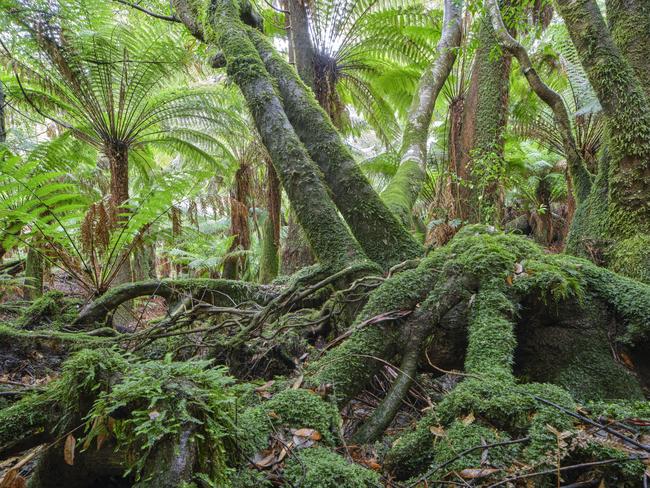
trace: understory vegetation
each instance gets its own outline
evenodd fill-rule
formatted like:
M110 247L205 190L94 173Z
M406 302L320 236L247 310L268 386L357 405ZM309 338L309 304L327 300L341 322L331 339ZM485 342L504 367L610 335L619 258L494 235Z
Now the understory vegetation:
M643 487L650 482L650 64L650 9L644 0L424 1L416 0L1 0L0 13L0 488L117 487L195 488L554 487Z

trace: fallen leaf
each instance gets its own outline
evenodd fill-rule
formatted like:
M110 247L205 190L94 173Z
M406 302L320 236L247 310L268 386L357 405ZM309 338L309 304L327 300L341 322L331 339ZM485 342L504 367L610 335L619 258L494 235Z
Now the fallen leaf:
M500 470L493 468L468 468L463 470L459 473L462 478L467 479L476 479L485 477L495 473Z
M293 434L297 436L311 438L309 439L317 441L322 439L322 435L317 430L313 429L306 428L302 428L294 431Z
M65 463L72 466L74 463L75 452L76 440L72 434L68 434L65 440L64 447L64 459Z
M467 416L462 419L462 423L466 426L469 425L474 422L475 418L475 417L472 411Z
M444 437L446 434L444 429L440 426L430 426L429 429L431 433L435 436L440 437Z
M259 455L256 455L253 461L255 465L256 466L260 468L265 468L277 463L276 457L274 453L272 452L262 458L257 459Z
M7 472L3 478L0 482L0 488L22 488L26 487L26 480L19 473L19 468L15 467Z
M161 414L157 410L153 410L148 413L149 418L152 420L154 420L158 418Z

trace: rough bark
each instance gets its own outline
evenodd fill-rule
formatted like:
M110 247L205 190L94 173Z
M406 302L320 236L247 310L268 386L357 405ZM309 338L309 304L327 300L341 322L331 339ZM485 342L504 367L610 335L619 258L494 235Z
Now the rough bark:
M6 140L5 111L5 97L4 92L2 86L0 86L0 143L4 143Z
M34 300L42 295L43 289L43 284L44 266L43 257L37 249L30 247L27 254L25 265L25 290L24 295L27 300Z
M235 253L248 250L251 243L249 221L250 193L250 175L251 167L246 163L242 161L235 175L234 189L231 193L230 198L230 235L235 237L228 252ZM227 279L236 279L241 276L246 266L247 259L245 255L241 256L236 255L227 257L224 263L223 277Z
M460 187L461 213L458 217L471 222L489 221L494 222L499 220L500 202L500 185L499 178L503 162L503 133L507 120L509 88L509 77L511 58L509 54L495 56L496 38L488 15L478 18L478 44L472 69L468 91L465 97L463 119L459 145L455 150L459 161L454 163L459 170L458 176L466 182Z
M602 105L607 130L609 162L608 220L609 234L619 240L641 232L646 233L650 232L650 144L650 105L640 82L630 64L613 40L595 0L557 0L558 9L563 18L589 80Z
M300 80L295 71L290 68L263 36L255 31L249 32L265 64L267 70L276 80L288 118L305 147L322 172L335 204L345 219L355 237L369 257L386 269L395 264L422 254L422 248L400 223L381 200L361 171L359 167L325 112L318 105L314 97Z
M648 56L650 49L650 4L644 0L606 0L607 21L614 41L632 67L644 90L646 98L650 99L650 60Z
M267 283L271 281L278 275L279 269L279 265L281 202L281 193L280 182L270 160L266 161L266 175L267 185L266 189L267 211L268 215L264 225L262 240L262 253L260 259L260 283Z
M409 112L401 143L401 161L397 172L381 196L392 212L404 223L409 222L412 208L418 196L424 180L427 158L428 131L437 98L454 64L461 38L461 26L462 3L455 0L445 0L442 34L436 48L436 58L425 70L420 79Z

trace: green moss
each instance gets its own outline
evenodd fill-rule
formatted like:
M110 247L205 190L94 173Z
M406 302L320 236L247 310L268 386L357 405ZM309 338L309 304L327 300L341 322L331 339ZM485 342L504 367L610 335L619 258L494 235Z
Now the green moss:
M502 432L475 422L467 425L460 421L453 421L445 431L444 435L438 438L434 447L434 453L435 465L439 465L458 457L458 454L464 451L481 445L502 442L510 440L509 436ZM489 449L489 465L498 468L504 468L510 465L520 450L521 446L515 444L507 446L499 446ZM458 471L468 467L477 467L481 466L482 449L478 449L463 456L445 467L445 471Z
M310 448L294 451L295 455L290 457L285 466L284 477L290 483L312 488L371 488L379 485L379 475L368 469L348 462L341 456L325 448Z
M267 478L264 473L251 468L242 468L231 475L230 481L232 488L273 488L274 485Z
M650 285L650 234L639 234L630 238L617 242L610 251L608 258L608 268L616 272Z
M383 461L384 468L401 479L405 479L424 471L434 461L434 446L437 441L436 436L431 432L431 427L435 428L439 425L440 421L435 413L429 413L419 420L414 428L404 433L401 433L390 448Z
M322 435L322 443L331 446L337 444L339 427L341 420L336 406L323 400L320 396L306 389L289 389L281 391L268 400L257 406L244 411L239 419L239 423L247 452L253 454L268 447L269 437L275 428L281 427L298 429L303 428L309 428L314 429Z
M79 301L67 298L62 292L56 290L47 292L38 298L26 309L17 322L20 327L28 329L32 329L44 327L55 328L70 325L76 317L80 305Z

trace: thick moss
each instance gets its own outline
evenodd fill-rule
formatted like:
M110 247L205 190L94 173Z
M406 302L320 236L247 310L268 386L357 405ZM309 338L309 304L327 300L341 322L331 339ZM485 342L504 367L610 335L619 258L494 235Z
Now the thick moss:
M310 448L294 451L295 455L290 457L285 466L284 477L290 483L312 488L373 488L379 485L379 475L371 470L349 462L339 455L325 448Z
M630 238L617 242L610 251L608 258L608 268L617 273L622 274L650 285L650 234L640 234Z
M37 298L24 312L18 320L18 325L23 328L30 329L45 327L57 328L69 325L74 321L77 315L79 306L79 301L66 298L62 292L56 291L50 291Z
M419 473L424 472L434 459L434 446L437 442L436 435L432 432L431 428L437 428L440 422L436 414L430 413L418 421L415 427L400 435L392 444L384 459L384 468L389 472L393 473L400 479L406 479Z
M275 428L282 427L299 429L304 428L316 429L322 436L322 443L332 446L338 443L339 429L341 420L336 406L323 400L319 395L304 389L290 389L281 391L268 400L255 407L245 410L239 419L241 434L244 440L245 449L252 455L268 447L269 438Z

